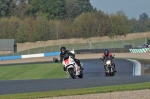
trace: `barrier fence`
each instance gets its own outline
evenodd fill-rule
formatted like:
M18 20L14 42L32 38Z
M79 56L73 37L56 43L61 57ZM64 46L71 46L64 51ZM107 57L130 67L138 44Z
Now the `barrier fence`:
M30 58L43 57L58 56L59 56L60 52L48 52L50 53L45 53L33 54L23 55L9 56L2 56L1 55L0 60L12 60L19 59ZM150 48L146 48L136 49L129 49L117 48L119 49L116 48L114 49L108 49L112 52L121 53L143 53L150 52ZM103 53L104 49L85 49L81 50L74 50L76 51L72 50L71 52L76 54L80 54L93 53Z

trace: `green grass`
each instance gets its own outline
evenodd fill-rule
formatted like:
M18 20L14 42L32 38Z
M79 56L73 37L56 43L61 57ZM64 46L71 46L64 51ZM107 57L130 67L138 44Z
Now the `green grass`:
M113 92L120 91L135 90L150 89L150 82L148 82L144 83L132 84L124 85L108 86L99 87L85 88L76 89L62 90L53 91L41 92L24 93L18 94L12 94L4 95L0 95L0 99L30 99L39 98L54 97L63 96L78 95L90 94L103 93Z
M67 75L63 70L61 63L46 63L44 64L29 64L21 65L5 66L0 66L0 80L15 80L30 79L45 79L49 78L47 79L52 78L63 78L67 77Z

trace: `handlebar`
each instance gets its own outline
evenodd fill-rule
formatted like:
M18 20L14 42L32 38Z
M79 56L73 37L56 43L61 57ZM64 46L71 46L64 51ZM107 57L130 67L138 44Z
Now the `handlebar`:
M114 55L115 56L114 54L113 56L107 59L104 59L100 57L100 60L104 61L110 59L110 60L115 59Z

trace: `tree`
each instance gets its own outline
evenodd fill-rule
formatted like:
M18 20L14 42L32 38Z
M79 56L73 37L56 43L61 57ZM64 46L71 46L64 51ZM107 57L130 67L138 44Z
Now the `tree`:
M142 13L139 18L139 22L142 23L146 23L144 22L148 21L148 15L146 13Z
M24 19L27 15L28 17L28 12L29 6L27 2L27 0L15 0L15 4L16 4L15 10L13 14L14 15L15 15L21 19Z
M30 13L34 15L43 15L47 17L49 19L63 19L65 12L66 14L65 9L65 0L31 0L30 5Z
M130 32L131 28L130 27L130 22L127 17L123 14L118 13L118 14L115 15L113 14L110 15L111 25L111 34L108 35L112 36L121 35L125 35Z
M66 14L68 15L66 15L69 20L72 20L80 14L80 7L77 1L78 0L65 0L65 6Z
M137 20L134 18L133 17L130 21L131 25L131 33L135 33L139 31L139 27L138 29L139 25L138 20Z
M76 17L75 21L74 21L77 28L76 38L77 37L89 37L93 36L92 31L93 27L93 23L94 15L93 17L92 13L88 12L84 13L83 12L80 16Z
M33 0L28 0L28 4L31 4L31 1Z
M94 30L93 28L94 33L96 33L95 37L96 36L100 36L107 35L110 31L109 32L110 24L110 20L108 15L101 11L98 11L91 14L95 15L94 16L93 20L94 22L94 28L93 26Z
M150 30L150 17L146 23L146 25L148 29L149 32Z
M0 28L1 26L0 31L0 36L1 34L0 38L7 39L11 39L9 38L13 39L16 38L18 30L20 26L20 20L16 17L11 17L7 18L2 18L0 21Z
M148 27L147 27L146 23L148 20L148 15L146 13L142 13L139 18L138 24L139 22L139 25L138 29L139 27L139 32L141 32L148 31Z
M80 7L80 13L85 12L89 12L93 11L93 7L90 2L90 0L78 0L78 3Z
M0 0L0 17L12 16L11 15L12 11L13 13L14 4L13 0Z

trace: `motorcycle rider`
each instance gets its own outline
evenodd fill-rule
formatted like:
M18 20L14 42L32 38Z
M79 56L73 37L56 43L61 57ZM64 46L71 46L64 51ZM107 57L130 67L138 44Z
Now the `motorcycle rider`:
M110 51L106 49L102 55L102 60L104 60L108 58L112 58L113 59L115 57L113 57L111 52L108 52ZM114 67L114 72L117 72L115 68L115 63L111 60L112 64ZM106 66L106 64L104 64L105 71L107 71Z
M66 54L67 54L73 58L76 63L77 63L81 70L82 72L83 68L81 65L80 60L79 60L75 58L75 54L72 53L68 50L66 50L66 47L61 47L60 50L61 54L60 52L60 61L62 64L63 58ZM65 65L63 68L65 72L66 70Z

